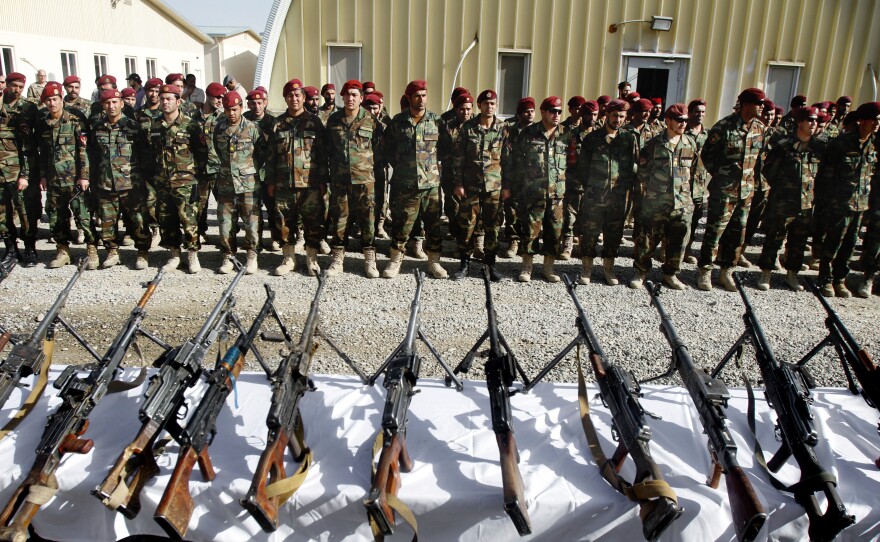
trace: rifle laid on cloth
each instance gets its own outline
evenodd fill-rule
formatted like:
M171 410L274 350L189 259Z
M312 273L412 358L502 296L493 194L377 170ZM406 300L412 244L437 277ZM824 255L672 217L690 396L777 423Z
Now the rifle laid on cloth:
M575 293L576 284L569 275L565 273L563 280L577 311L576 325L578 334L533 380L526 390L531 389L538 382L576 347L585 345L589 351L591 363L603 404L610 410L612 417L612 437L618 441L618 447L610 460L602 452L598 436L589 414L589 402L579 356L577 365L578 371L579 405L582 423L591 453L605 480L622 494L639 503L644 537L648 540L655 540L684 511L678 505L677 497L663 477L659 467L651 456L649 445L652 433L645 419L646 412L638 401L642 394L638 383L632 375L608 361L593 331L586 313ZM628 454L635 463L636 473L633 484L626 481L618 475Z
M417 522L411 511L396 495L401 484L400 473L410 472L414 466L407 448L405 439L408 411L418 378L422 360L417 351L416 338L422 340L447 374L449 383L454 382L458 391L464 387L430 342L420 327L420 299L424 276L424 272L416 271L417 289L410 308L410 315L404 339L369 380L368 384L373 385L380 374L384 374L383 386L388 390L382 418L382 428L374 442L373 451L371 486L368 496L364 501L374 537L378 540L387 535L393 534L394 512L398 512L413 529L415 533L413 540L418 538ZM378 453L380 459L374 461Z
M366 376L323 332L319 326L319 306L326 275L318 276L318 286L298 344L294 344L286 327L272 306L272 313L283 334L280 338L264 333L263 340L282 340L288 352L273 373L269 375L272 385L272 400L267 418L268 434L266 447L262 453L250 487L245 497L240 501L266 532L274 532L278 526L278 510L295 492L305 480L312 458L311 450L305 446L303 426L299 404L304 393L316 390L309 377L312 356L316 350L315 335L322 337L333 350L366 382ZM289 478L285 472L284 461L286 448L290 450L293 459L301 465Z
M246 355L251 352L265 369L265 363L254 342L264 321L271 311L275 311L274 304L275 292L265 284L267 298L247 332L241 333L233 346L228 349L207 378L207 387L198 405L182 430L175 437L181 446L175 467L154 515L154 519L172 539L181 540L186 534L194 508L194 502L189 490L189 482L194 467L197 462L204 481L213 481L215 474L208 450L217 433L216 421L226 402L228 396L235 388L236 381L244 365ZM233 313L235 327L242 327Z
M795 365L779 362L775 356L747 296L738 273L732 275L746 309L743 318L745 329L711 374L714 378L735 355L735 362L739 367L745 343L750 343L755 351L755 357L764 385L766 399L777 415L776 434L782 443L778 451L767 462L756 436L754 449L756 461L767 472L771 485L780 490L792 493L796 502L804 508L809 519L809 536L812 541L832 540L844 529L855 522L854 516L847 514L845 507L836 490L837 481L833 474L826 471L820 464L814 450L819 438L812 422L813 416L811 409L812 397L803 376ZM792 455L800 468L801 476L799 482L789 486L777 479L772 473L778 472ZM743 374L749 399L748 418L750 430L755 436L755 421L754 396L749 379ZM822 511L816 496L819 492L823 493L827 504L826 511Z
M146 290L106 352L85 377L76 376L77 366L67 366L53 385L58 389L62 403L49 417L36 451L36 460L22 483L13 494L0 515L0 540L17 540L28 536L28 527L40 508L52 498L59 488L55 473L65 454L73 453L86 454L93 448L93 440L80 438L88 430L90 414L105 395L140 385L146 373L142 370L138 379L131 383L115 381L129 347L134 343L146 314L145 307L161 281L164 271L160 271L146 286Z
M735 530L740 541L749 542L755 539L767 519L767 515L748 478L736 459L737 447L727 427L726 410L730 394L725 384L721 379L710 376L705 370L696 366L690 355L687 347L679 337L671 320L659 298L660 286L646 280L645 286L661 319L660 330L672 349L671 362L669 368L665 373L645 380L641 383L667 378L678 372L696 408L704 430L708 437L708 445L713 465L713 471L706 481L709 486L717 490L722 472L724 473Z
M244 272L244 267L236 261L238 272L196 335L185 343L168 351L153 363L160 370L151 377L145 395L145 400L138 413L142 426L134 440L124 449L102 483L91 492L109 508L120 512L129 519L134 518L140 511L140 492L148 480L158 474L159 470L155 457L163 452L164 444L157 445L157 437L166 429L172 436L179 435L182 430L178 422L180 410L186 409L185 391L197 382L203 370L203 361L210 347L221 334L225 335L235 302L232 294Z
M488 316L488 328L465 356L461 363L455 369L454 374L467 373L482 344L489 338L489 349L480 355L487 358L485 369L487 385L489 393L492 428L495 433L499 449L502 472L503 498L503 506L521 536L531 534L531 525L524 494L523 480L518 465L519 455L513 431L510 397L522 390L510 390L519 373L522 378L524 387L530 382L497 326L497 317L494 307L488 270L484 265L483 274L486 293L486 309Z

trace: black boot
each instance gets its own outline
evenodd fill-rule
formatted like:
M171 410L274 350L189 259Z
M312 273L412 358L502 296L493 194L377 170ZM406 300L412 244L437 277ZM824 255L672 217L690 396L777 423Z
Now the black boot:
M5 245L4 259L10 255L14 255L15 258L20 261L22 260L22 256L18 249L16 239L7 238L3 240Z
M461 280L467 278L469 269L470 259L470 255L463 252L460 256L460 265L459 269L450 276L450 280Z
M25 241L25 250L23 256L23 267L28 268L32 268L36 266L38 261L35 246L35 241Z
M489 274L490 281L495 282L499 282L503 280L504 276L497 272L495 267L496 255L493 253L485 255L483 260Z

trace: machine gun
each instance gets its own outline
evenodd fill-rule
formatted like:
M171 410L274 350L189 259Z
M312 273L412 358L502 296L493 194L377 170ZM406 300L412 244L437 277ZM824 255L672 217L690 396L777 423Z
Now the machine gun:
M519 456L513 430L510 397L522 390L510 390L519 373L522 378L524 387L530 383L528 379L512 351L497 326L497 317L493 303L488 268L483 266L483 275L486 293L486 309L488 316L488 327L455 370L454 374L467 373L482 344L488 337L490 345L488 350L481 355L487 357L485 371L490 401L490 409L493 429L499 449L502 472L503 498L503 506L521 536L531 534L531 525L526 506L522 477L518 465Z
M670 377L677 371L698 412L704 431L708 437L708 445L713 464L713 471L706 481L709 486L717 489L722 472L724 473L735 530L740 541L749 542L755 539L768 517L747 476L736 460L737 447L727 427L726 409L730 394L724 382L719 378L712 377L703 369L696 366L690 355L687 347L679 337L671 320L659 298L660 286L646 280L645 286L661 319L660 330L671 347L672 353L669 369L661 375L642 381L642 383Z
M49 417L41 439L36 450L36 460L22 483L13 494L0 515L0 540L16 540L27 537L29 525L42 506L57 492L59 486L55 474L64 455L70 453L87 454L93 447L93 440L80 438L88 430L90 414L108 392L112 393L115 380L127 351L139 333L141 325L146 316L145 307L161 281L164 271L160 271L146 286L146 290L104 355L85 377L77 377L77 366L67 366L54 384L62 403Z
M782 491L791 492L797 503L804 507L809 519L809 536L812 541L832 540L844 529L855 522L854 516L847 514L845 507L836 490L837 479L821 466L813 448L818 441L818 435L812 423L813 415L810 407L812 400L808 386L796 366L778 361L773 352L742 285L739 273L732 276L746 308L743 318L745 330L710 375L715 378L734 355L738 366L742 357L745 343L750 343L755 351L755 357L764 385L766 399L777 414L776 434L782 443L778 451L767 462L759 443L755 437L755 459L767 472L773 486ZM788 486L771 474L779 471L792 455L800 468L801 476L799 483ZM755 431L754 408L750 408L749 425L754 435ZM826 511L822 511L816 495L823 492L826 503ZM751 384L746 380L750 403L754 401Z
M578 313L576 324L578 334L534 379L525 389L529 390L556 366L572 349L585 345L589 351L591 364L603 403L612 413L612 436L619 444L610 461L604 454L594 426L589 416L589 403L581 366L578 362L579 390L579 402L585 434L595 461L606 481L625 496L639 503L644 537L648 540L655 540L684 511L678 506L677 497L662 475L650 452L651 430L645 420L645 412L638 400L642 395L636 380L617 365L608 361L593 331L586 313L575 293L576 284L567 273L563 278L565 285ZM624 480L618 475L628 454L635 462L636 474L633 484Z
M140 492L147 481L160 472L154 456L161 454L163 446L157 446L157 437L166 429L172 436L179 435L182 430L178 421L181 409L186 409L185 391L197 382L203 370L203 361L210 347L221 333L225 334L234 303L233 292L244 272L244 267L235 260L238 272L196 335L180 346L167 351L153 365L159 367L159 371L151 377L145 395L145 400L139 411L139 419L143 424L134 440L124 449L105 479L92 493L109 508L120 512L129 519L134 518L140 511Z
M244 365L246 355L251 351L265 370L265 364L254 343L265 319L274 308L275 293L269 285L265 285L267 298L247 332L241 333L233 346L227 350L207 379L207 388L194 412L176 439L181 446L177 462L167 486L154 515L155 520L172 539L181 540L186 534L194 508L194 502L190 493L189 482L194 467L197 462L204 481L213 481L215 474L208 450L217 433L216 422L229 394L234 390L236 381ZM237 327L241 327L236 316L232 315Z
M409 405L413 396L418 392L415 388L423 359L417 352L416 340L420 337L449 377L448 382L454 382L459 391L464 387L421 330L419 314L421 291L425 274L416 270L417 289L410 310L410 315L405 338L396 348L369 380L368 384L373 385L380 374L384 374L384 383L387 393L382 420L382 430L378 435L373 448L373 455L379 454L378 463L374 463L370 491L364 502L374 536L378 537L393 534L395 510L411 525L417 535L417 523L410 510L396 495L401 484L400 473L410 472L414 466L406 445L405 437Z

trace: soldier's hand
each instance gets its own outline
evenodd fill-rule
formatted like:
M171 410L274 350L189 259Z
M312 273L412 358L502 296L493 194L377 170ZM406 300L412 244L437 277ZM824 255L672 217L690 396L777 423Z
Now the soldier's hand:
M20 177L19 178L17 184L17 188L20 192L21 191L25 190L29 185L28 179Z
M462 185L458 185L454 188L453 195L458 198L460 199L458 200L464 200L466 196L465 190L463 186Z
M45 177L41 177L40 180L40 189L45 192L47 189L47 180Z
M511 193L509 189L502 189L501 192L500 197L502 201L509 199L511 195Z
M77 182L80 188L83 192L87 191L90 183L88 179L81 179Z

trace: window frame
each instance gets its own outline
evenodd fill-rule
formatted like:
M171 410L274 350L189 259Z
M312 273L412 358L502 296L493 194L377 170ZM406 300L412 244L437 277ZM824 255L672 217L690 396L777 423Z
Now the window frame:
M64 78L71 76L78 76L78 62L77 53L74 51L69 51L61 50L60 52L61 58L62 74ZM72 71L70 60L73 59Z
M0 45L0 73L6 74L15 71L15 55L14 46Z
M94 53L93 56L95 71L95 77L96 79L101 76L109 73L109 66L108 55L103 53Z
M146 60L146 73L147 79L156 77L157 67L157 59L148 57Z
M130 74L138 72L137 65L137 56L125 56L126 76L130 75Z
M498 61L496 73L496 87L498 90L498 102L497 113L500 118L509 118L515 116L517 110L509 111L503 109L505 88L502 82L502 76L501 71L503 57L519 57L523 59L523 77L521 91L521 95L516 98L517 102L522 98L529 95L529 91L531 72L531 61L532 51L529 49L504 49L498 49Z
M326 42L327 52L327 77L325 83L334 83L339 90L346 81L334 81L332 64L331 59L331 51L334 49L346 49L357 50L357 74L352 79L362 80L363 70L363 43L358 43Z

